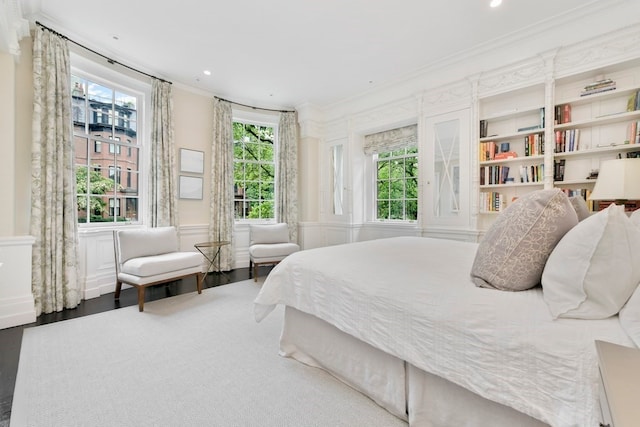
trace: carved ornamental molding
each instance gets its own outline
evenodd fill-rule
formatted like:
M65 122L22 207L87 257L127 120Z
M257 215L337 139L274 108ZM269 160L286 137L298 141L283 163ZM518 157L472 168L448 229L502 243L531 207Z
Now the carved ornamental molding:
M16 57L20 57L20 40L29 35L29 22L22 17L22 12L19 0L3 0L0 4L0 50L8 52Z

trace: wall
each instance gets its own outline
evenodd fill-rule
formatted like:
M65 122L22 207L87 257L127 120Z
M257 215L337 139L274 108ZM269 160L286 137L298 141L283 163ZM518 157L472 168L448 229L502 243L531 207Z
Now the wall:
M27 38L20 43L23 55L19 58L7 53L0 53L0 91L3 95L0 99L0 173L0 182L3 188L0 192L0 204L2 211L0 226L0 328L5 328L35 321L36 317L33 296L31 292L31 256L34 239L28 235L28 208L29 204L31 116L24 111L31 108L32 98L30 84L26 84L24 76L31 74L31 55L30 42Z
M476 138L478 97L494 94L535 83L545 83L550 79L584 71L638 57L638 18L640 14L640 2L628 1L592 4L589 9L563 19L546 22L472 51L461 53L406 75L398 80L376 86L367 92L321 108L323 128L320 146L319 197L319 222L303 224L303 237L305 244L311 247L406 234L477 241L481 235L477 222L477 156L473 155L469 160L470 193L469 198L470 209L463 225L455 227L439 226L422 217L413 227L371 222L364 210L369 197L366 176L367 161L362 154L361 142L363 135L400 126L409 122L422 124L429 117L442 113L468 109L469 134L464 136L467 145ZM330 180L327 175L329 168L329 146L342 143L347 149L347 164L346 215L338 218L329 211L331 196ZM420 207L428 206L427 183L423 176ZM419 134L419 149L424 150L430 142ZM467 149L468 154L476 154L476 149Z

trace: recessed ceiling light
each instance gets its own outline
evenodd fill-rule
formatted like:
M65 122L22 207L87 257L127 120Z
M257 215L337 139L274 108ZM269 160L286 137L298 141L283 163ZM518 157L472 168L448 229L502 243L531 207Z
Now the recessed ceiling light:
M211 75L211 71L209 70L204 70L203 73L204 74L208 76L210 76Z
M494 8L500 6L502 2L502 0L491 0L490 5L490 7Z

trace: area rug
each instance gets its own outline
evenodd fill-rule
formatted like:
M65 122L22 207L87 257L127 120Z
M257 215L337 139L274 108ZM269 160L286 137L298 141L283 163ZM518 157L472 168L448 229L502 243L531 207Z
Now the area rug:
M11 427L68 426L321 426L404 426L408 424L390 414L363 395L340 382L326 372L278 355L278 342L283 315L281 307L260 323L254 321L253 301L261 285L249 280L204 290L201 295L192 293L147 303L143 314L134 306L24 330L11 419Z

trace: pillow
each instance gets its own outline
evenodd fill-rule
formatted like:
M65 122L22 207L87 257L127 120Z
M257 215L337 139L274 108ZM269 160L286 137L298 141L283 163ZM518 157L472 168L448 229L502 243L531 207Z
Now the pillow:
M617 314L634 291L640 281L640 231L625 214L623 206L613 204L581 222L566 234L550 255L542 276L543 296L554 318L603 319Z
M259 224L250 225L250 244L264 244L285 243L289 243L289 232L287 223L277 223L275 224Z
M568 198L559 188L549 190L537 190L519 198L505 209L487 231L479 245L471 271L471 279L477 286L502 290L515 291L525 290L538 285L548 256L564 234L578 223L577 215Z
M640 285L634 292L631 297L620 311L619 316L620 324L625 332L632 340L638 348L640 345Z
M589 217L591 214L584 198L580 196L573 196L569 198L572 205L576 212L579 222Z

